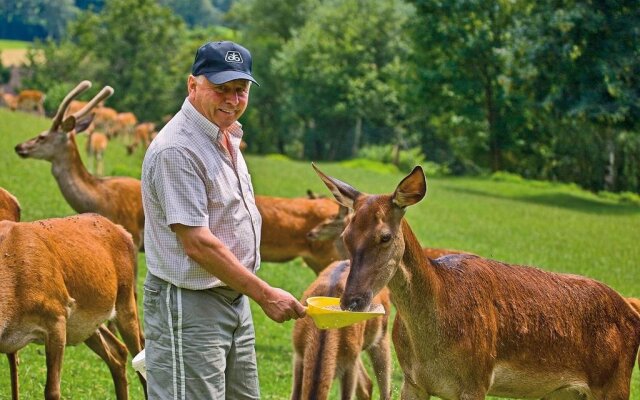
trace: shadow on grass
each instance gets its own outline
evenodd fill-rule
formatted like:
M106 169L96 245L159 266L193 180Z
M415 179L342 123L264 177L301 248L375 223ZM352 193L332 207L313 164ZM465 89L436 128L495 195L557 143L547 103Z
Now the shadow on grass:
M560 208L591 214L606 215L627 215L640 214L640 207L634 205L609 203L596 199L588 199L567 193L558 193L523 196L498 194L472 189L455 187L447 185L446 189L456 192L478 196L509 200Z

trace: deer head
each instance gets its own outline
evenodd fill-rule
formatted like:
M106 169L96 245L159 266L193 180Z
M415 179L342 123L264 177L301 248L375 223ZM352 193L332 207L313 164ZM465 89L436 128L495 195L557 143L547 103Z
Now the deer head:
M113 94L113 90L110 86L106 86L89 102L81 109L65 118L64 115L72 100L80 94L91 87L91 82L85 80L80 83L65 96L52 120L52 125L48 130L44 131L37 136L20 144L15 147L15 151L20 157L42 159L50 161L58 155L62 153L69 140L70 135L74 132L83 132L91 123L94 115L88 113L100 102Z
M414 204L423 199L427 192L426 179L422 169L419 165L399 183L393 194L387 195L371 195L360 192L348 184L324 174L312 163L315 170L339 203L355 211L342 234L345 246L350 254L351 270L348 276L344 294L341 298L341 308L353 311L363 311L368 309L374 296L390 281L402 263L402 259L405 249L402 226L402 222L406 207Z

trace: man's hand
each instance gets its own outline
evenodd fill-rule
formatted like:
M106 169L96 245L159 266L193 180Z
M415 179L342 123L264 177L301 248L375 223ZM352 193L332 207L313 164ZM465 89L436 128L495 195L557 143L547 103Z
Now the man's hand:
M295 297L285 290L271 287L262 300L258 302L261 307L267 316L276 322L281 323L292 319L296 319L306 316L306 311L304 307Z

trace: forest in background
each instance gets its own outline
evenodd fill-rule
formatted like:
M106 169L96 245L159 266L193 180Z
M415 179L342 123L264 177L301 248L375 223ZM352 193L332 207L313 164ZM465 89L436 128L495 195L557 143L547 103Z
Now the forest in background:
M24 85L46 91L48 108L55 108L62 96L82 78L94 81L94 91L107 84L116 90L108 105L120 110L136 112L140 119L158 121L177 110L185 96L186 77L198 46L209 40L235 40L250 49L254 57L254 73L261 86L252 89L251 105L242 120L252 154L280 153L294 159L341 160L359 157L394 163L404 170L416 163L429 163L435 173L465 175L502 171L531 179L572 182L593 191L640 192L640 8L635 1L538 1L330 0L155 1L151 0L65 1L37 0L17 1L9 13L8 0L0 0L0 17L17 23L22 9L24 21L39 21L44 33L36 36Z

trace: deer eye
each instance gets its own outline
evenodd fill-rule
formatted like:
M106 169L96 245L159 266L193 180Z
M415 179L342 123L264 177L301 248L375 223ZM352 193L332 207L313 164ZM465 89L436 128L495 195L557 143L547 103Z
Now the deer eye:
M380 238L380 240L382 243L386 243L390 241L392 238L392 234L387 232L388 233L383 233Z

